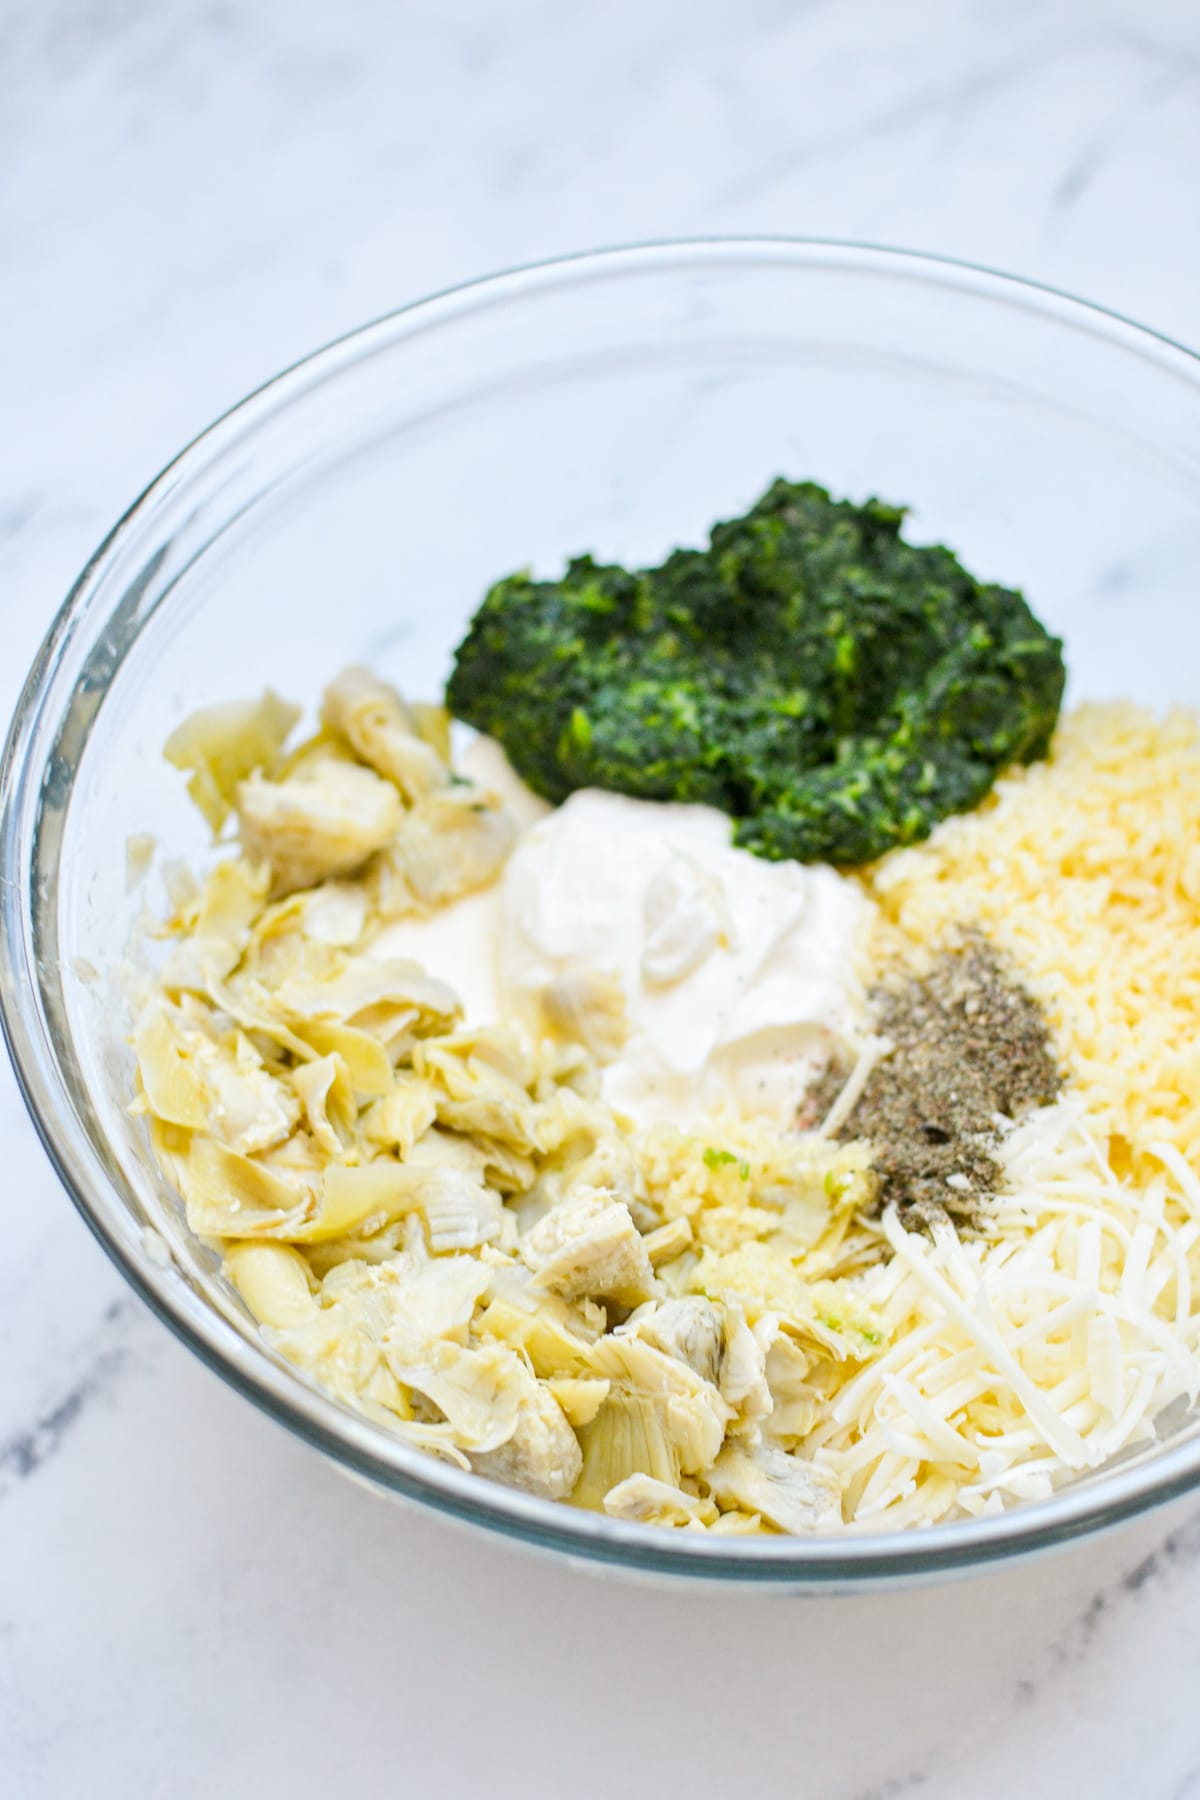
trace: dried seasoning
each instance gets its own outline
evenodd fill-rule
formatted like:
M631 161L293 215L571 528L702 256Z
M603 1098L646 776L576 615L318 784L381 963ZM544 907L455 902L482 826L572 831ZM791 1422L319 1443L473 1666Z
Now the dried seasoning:
M1043 1013L1001 955L981 937L969 936L938 954L925 976L899 979L879 988L871 995L877 1030L889 1039L893 1049L872 1071L861 1096L835 1135L870 1140L879 1181L879 1205L896 1204L906 1225L926 1225L946 1214L965 1224L977 1223L981 1205L1002 1186L1003 1171L996 1154L1003 1123L1055 1099L1063 1085ZM820 1117L835 1098L844 1072L832 1072L810 1101L810 1110Z

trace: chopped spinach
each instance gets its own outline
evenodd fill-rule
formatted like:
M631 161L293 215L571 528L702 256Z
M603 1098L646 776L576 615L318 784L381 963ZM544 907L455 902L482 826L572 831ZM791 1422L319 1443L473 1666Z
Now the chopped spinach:
M526 783L553 802L586 785L654 799L711 803L733 816L737 844L766 857L857 864L927 835L939 818L978 805L1004 766L1044 756L1058 715L1064 682L1062 651L1016 591L977 582L944 546L911 546L900 535L905 510L873 499L862 505L835 500L818 485L779 480L745 516L714 526L708 550L676 549L659 568L631 571L581 556L557 582L513 574L490 589L458 651L446 698L455 715L498 738Z

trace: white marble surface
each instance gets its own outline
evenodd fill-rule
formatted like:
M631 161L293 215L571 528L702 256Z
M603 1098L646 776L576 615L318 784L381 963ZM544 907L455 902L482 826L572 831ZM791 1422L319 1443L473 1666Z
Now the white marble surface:
M1081 291L1192 343L1200 342L1200 11L1187 0L338 0L0 0L0 592L5 636L0 702L7 709L53 609L111 519L176 447L243 391L307 348L408 298L491 268L596 243L709 232L806 232L898 243L980 260ZM370 1792L441 1798L702 1791L869 1800L892 1796L1200 1796L1200 1502L1024 1569L898 1597L798 1602L647 1592L554 1568L375 1501L257 1416L182 1351L125 1291L50 1176L5 1069L0 1094L6 1173L0 1291L0 1795L195 1798Z

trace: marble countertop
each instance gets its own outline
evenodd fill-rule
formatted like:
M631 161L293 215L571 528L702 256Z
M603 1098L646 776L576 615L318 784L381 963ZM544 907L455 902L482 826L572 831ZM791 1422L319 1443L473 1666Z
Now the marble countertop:
M5 636L0 703L6 712L54 608L111 520L178 446L242 393L303 351L403 301L489 269L599 243L706 233L801 233L881 241L971 258L1082 292L1192 344L1200 343L1200 10L1174 0L604 0L6 0L0 14L0 590ZM5 1068L0 1083L6 1176L0 1291L0 1795L195 1800L358 1791L436 1800L697 1791L873 1800L894 1796L1200 1796L1200 1501L1185 1502L1113 1535L1007 1573L897 1596L805 1601L647 1591L553 1566L378 1501L259 1417L192 1359L124 1288L55 1183Z

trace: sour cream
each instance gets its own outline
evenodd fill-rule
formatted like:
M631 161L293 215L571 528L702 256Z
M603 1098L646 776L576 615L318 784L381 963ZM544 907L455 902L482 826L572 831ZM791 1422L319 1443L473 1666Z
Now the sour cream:
M853 1051L864 1008L860 963L870 905L857 885L824 866L768 862L732 846L730 820L716 809L639 800L596 790L579 791L553 811L527 792L494 746L481 739L459 766L501 794L525 830L498 883L425 917L400 920L379 936L376 953L411 957L458 990L470 1022L516 1019L535 1032L545 1028L545 999L582 974L599 975L619 988L624 1013L623 1042L601 1072L604 1098L638 1125L694 1121L723 1107L784 1122L791 1118L815 1072L835 1050Z
M864 1007L859 962L868 906L858 887L827 867L768 862L732 847L729 818L711 808L644 801L585 789L531 828L510 859L501 885L498 972L507 1009L534 1024L541 991L581 968L615 978L624 996L628 1035L602 1074L605 1099L640 1124L693 1119L722 1105L785 1122L794 1112L814 1072L836 1048L851 1048Z

